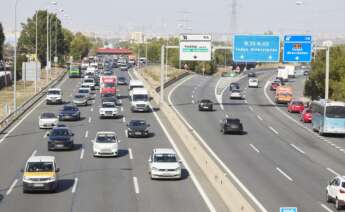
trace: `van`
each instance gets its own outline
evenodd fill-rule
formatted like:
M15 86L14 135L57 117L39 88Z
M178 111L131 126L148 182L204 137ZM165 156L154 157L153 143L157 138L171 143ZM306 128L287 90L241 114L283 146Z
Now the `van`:
M128 86L129 94L130 97L131 95L131 93L134 88L144 88L144 85L142 81L138 80L130 80L130 82Z
M54 156L31 156L27 161L24 169L22 169L23 175L23 194L32 191L44 191L55 192L58 187L58 176L59 168L57 168L55 158Z
M143 88L134 88L131 92L130 98L131 104L131 111L133 112L138 111L145 112L150 111L149 99L149 95L147 90Z

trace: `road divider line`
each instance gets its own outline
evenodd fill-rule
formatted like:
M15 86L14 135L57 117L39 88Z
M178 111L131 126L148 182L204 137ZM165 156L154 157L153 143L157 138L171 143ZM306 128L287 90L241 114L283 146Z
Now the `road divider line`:
M252 144L250 144L250 147L255 151L258 153L260 153L260 151Z
M329 212L333 212L333 210L332 210L322 203L320 204L322 208L323 208L327 211Z
M294 144L290 144L293 148L302 154L305 154L305 152L299 148Z
M269 129L275 133L275 134L279 135L278 131L276 130L271 126L269 126Z
M81 159L83 159L85 150L84 149L83 147L81 150L80 160Z
M92 113L94 109L93 108L92 106L90 110Z
M126 118L124 116L122 120L123 122L124 124L126 122Z
M88 138L88 132L89 134L88 129L85 133L85 138Z
M125 130L125 136L128 137L128 130Z
M259 115L257 115L257 118L261 121L263 121L263 118Z
M276 170L279 172L286 178L290 181L293 182L293 179L279 168L280 167L276 167Z
M255 110L251 107L253 106L249 106L249 108L252 112L253 111Z
M122 113L124 110L124 108L122 107L120 109Z
M31 157L35 156L37 154L37 150L34 150L31 155Z
M93 118L89 117L88 122L91 123L92 119Z
M337 176L340 176L340 174L335 171L334 170L330 168L326 168L328 171Z
M18 181L18 179L15 179L6 193L7 196L11 193Z
M75 177L74 182L72 189L72 193L75 193L78 185L78 178L76 178Z
M195 102L196 101L192 100L192 104L195 104Z
M193 100L194 96L194 95L191 96Z
M133 159L132 149L130 148L128 148L129 157L132 161Z
M134 189L136 194L139 194L140 192L138 182L137 177L134 176L133 179Z

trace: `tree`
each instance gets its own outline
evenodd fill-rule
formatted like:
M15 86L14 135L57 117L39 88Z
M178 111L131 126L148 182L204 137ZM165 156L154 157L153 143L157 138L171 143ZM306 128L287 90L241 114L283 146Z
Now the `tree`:
M70 48L71 48L71 54L75 60L80 60L88 55L89 52L92 46L90 39L82 34L83 33L77 32L79 33L76 33L73 40L72 40Z
M5 36L3 30L2 24L0 21L0 60L3 60L3 47L5 39Z
M63 28L62 31L64 39L63 45L64 43L64 54L66 55L70 54L71 46L71 44L74 38L74 34L69 30L65 28Z

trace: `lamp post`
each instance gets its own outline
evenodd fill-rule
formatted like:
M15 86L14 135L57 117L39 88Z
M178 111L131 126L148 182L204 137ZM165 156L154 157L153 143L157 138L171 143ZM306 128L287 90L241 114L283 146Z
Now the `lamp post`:
M16 89L17 73L17 12L18 0L16 0L15 3L14 16L15 14L14 21L14 71L13 75L14 79L13 92L13 111L17 110L16 109Z
M326 116L326 108L329 97L329 62L330 52L330 48L333 44L332 41L327 41L323 42L323 45L326 49L326 56L325 73L325 102L323 114L325 118ZM323 129L325 126L325 122L323 122ZM319 133L322 134L321 129Z
M47 40L46 57L46 79L48 84L48 74L50 70L50 63L51 65L50 58L50 54L49 37L49 18L50 20L49 13L49 5L46 10L47 12ZM51 2L51 5L56 6L57 4L57 2L53 2L55 1Z

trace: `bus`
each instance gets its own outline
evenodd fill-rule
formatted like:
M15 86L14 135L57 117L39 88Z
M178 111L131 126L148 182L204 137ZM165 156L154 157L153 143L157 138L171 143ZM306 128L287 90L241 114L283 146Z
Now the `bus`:
M310 108L312 112L312 126L313 130L319 132L320 135L327 134L345 134L345 103L343 102L329 101L327 102L323 99L317 101L313 101L310 106Z
M81 71L79 66L75 65L71 65L69 69L69 78L80 78L81 76Z

